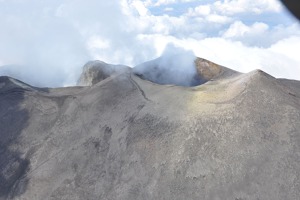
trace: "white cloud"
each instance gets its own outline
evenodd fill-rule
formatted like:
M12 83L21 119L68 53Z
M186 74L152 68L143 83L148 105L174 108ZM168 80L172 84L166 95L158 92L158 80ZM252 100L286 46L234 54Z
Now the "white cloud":
M215 9L224 14L231 15L233 15L239 13L243 13L250 12L256 14L260 14L264 12L280 12L282 8L281 4L278 1L274 0L226 0L224 1L216 1L213 5L214 9Z
M190 8L188 11L187 15L190 16L202 16L209 15L211 12L211 6L209 5L202 5L198 6L194 8Z
M205 58L222 65L238 71L246 73L256 69L261 69L274 76L280 78L300 79L300 57L296 55L299 49L300 37L293 37L285 39L274 44L273 46L265 48L260 47L249 47L240 42L230 40L223 38L208 38L201 40L196 40L191 38L183 40L171 36L157 35L148 36L150 35L142 37L144 41L148 41L154 43L157 52L162 53L164 48L170 43L188 50L192 50L195 54L197 56Z
M232 24L231 25L227 31L223 34L223 37L228 38L236 38L243 37L248 35L252 35L256 36L260 34L265 33L269 28L269 26L267 24L259 22L257 22L250 26L245 25L244 23L240 21L237 21Z
M208 15L206 18L209 22L220 23L218 24L223 24L227 23L231 21L231 17L230 19L229 17L216 14L210 14L212 15Z
M175 9L171 7L168 7L164 9L166 12L173 11Z
M142 2L137 0L134 0L131 5L135 7L139 14L139 15L144 16L148 15L149 13L149 11L148 10Z
M260 22L256 22L248 26L240 21L236 21L232 23L228 29L221 32L221 36L225 38L237 41L240 41L247 45L253 46L266 47L270 46L275 43L283 39L293 36L300 36L300 29L298 24L294 24L287 26L279 25L271 27L267 24Z
M208 22L216 23L221 24L226 24L232 21L231 17L221 14L220 14L214 10L212 9L214 9L212 5L201 5L194 8L189 8L185 15L186 16L191 18L195 17L199 17L206 20Z
M287 39L287 41L281 41L277 43L272 47L268 48L248 47L239 42L235 42L220 38L209 38L211 39L206 39L200 42L200 45L207 46L214 50L213 52L209 52L205 55L210 59L215 60L216 62L232 68L238 71L244 72L248 72L255 69L261 69L272 75L276 77L282 78L282 77L294 79L299 79L300 69L299 65L296 65L296 63L300 63L300 59L298 57L290 56L288 55L297 50L296 44L294 47L290 48L291 38ZM278 47L282 42L286 50L276 51L275 52L274 48ZM293 42L299 43L300 36L299 38L293 40ZM195 52L201 54L199 50Z
M0 65L16 64L16 67L0 67L0 74L9 74L30 83L41 86L58 86L75 83L83 64L92 59L97 59L116 64L120 63L132 66L159 56L167 44L172 43L187 50L193 50L197 56L202 56L223 65L245 72L258 68L262 69L276 76L300 79L299 67L300 61L297 57L300 33L299 25L286 16L281 10L280 4L274 0L253 1L245 0L205 1L206 3L195 1L191 4L183 4L189 0L162 0L158 1L146 0L115 0L105 1L91 0L87 1L77 0L35 0L29 1L5 0L0 2ZM168 11L162 15L153 15L155 9ZM282 21L273 20L268 21L274 16L278 16ZM177 14L178 6L183 9L182 14ZM272 13L266 17L266 13Z
M282 40L281 40L274 44L269 48L270 50L279 54L285 55L285 56L300 62L299 51L300 38L299 36L297 37L293 36L293 37L286 38ZM298 67L300 68L300 66L298 63Z
M147 2L146 5L151 6L156 6L156 7L164 5L177 4L181 3L194 2L198 0L147 0L149 1L145 1Z
M187 15L192 16L204 16L214 14L223 15L228 17L241 14L245 15L248 14L253 14L257 15L265 13L278 13L282 11L282 6L279 1L275 0L227 0L219 1L221 0L217 1L211 1L211 2L207 4L203 4L189 9Z
M153 5L156 6L167 5L172 4L176 2L176 0L159 0Z

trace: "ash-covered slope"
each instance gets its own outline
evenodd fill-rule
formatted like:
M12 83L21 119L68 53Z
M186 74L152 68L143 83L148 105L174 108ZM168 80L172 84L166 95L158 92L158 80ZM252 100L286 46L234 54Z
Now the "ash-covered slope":
M129 71L115 74L91 86L81 87L37 90L33 88L29 90L22 87L5 89L12 79L0 78L0 199L101 199L105 200L120 199L124 200L141 199L168 199L173 200L192 199L265 200L298 199L300 195L300 99L299 82L278 80L258 70L245 74L229 72L221 74L216 78L196 87L185 87L156 84L140 78ZM209 71L219 71L212 68L205 69Z

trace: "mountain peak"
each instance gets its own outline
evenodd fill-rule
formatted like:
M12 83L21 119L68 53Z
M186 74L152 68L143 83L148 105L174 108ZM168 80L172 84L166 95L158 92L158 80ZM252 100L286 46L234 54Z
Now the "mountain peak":
M121 73L129 70L129 67L124 65L115 65L106 63L102 61L96 60L94 61L90 61L84 65L82 74L81 75L77 83L77 85L82 86L90 86L96 84L101 81L117 73Z
M157 84L141 79L130 72L130 67L110 65L101 61L93 61L86 64L81 79L82 83L89 85L96 84L92 87L79 87L50 89L45 92L9 77L0 77L0 199L119 199L126 200L139 199L143 200L162 199L258 199L295 199L300 193L299 169L300 135L300 100L299 81L283 81L272 77L260 70L256 70L246 74L239 73L201 58L197 58L185 69L208 82L195 88L179 87ZM155 64L179 64L172 61L155 60L144 65L165 79L172 75L172 70L161 68ZM193 76L177 76L182 80ZM186 71L182 70L174 75L181 75Z

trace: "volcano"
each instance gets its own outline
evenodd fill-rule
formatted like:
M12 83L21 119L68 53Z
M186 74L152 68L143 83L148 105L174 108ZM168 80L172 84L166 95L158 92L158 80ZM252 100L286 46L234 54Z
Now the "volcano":
M146 200L174 200L191 199L216 200L220 199L237 200L266 200L299 199L300 195L300 81L277 79L260 70L243 74L198 57L195 61L195 74L189 78L188 85L161 80L171 80L168 71L162 71L150 61L132 69L125 66L110 65L101 61L92 61L86 65L78 82L80 86L60 88L37 88L10 77L0 77L0 199L50 199L131 200L135 199ZM160 81L153 76L152 70L161 77ZM148 70L140 70L146 66Z

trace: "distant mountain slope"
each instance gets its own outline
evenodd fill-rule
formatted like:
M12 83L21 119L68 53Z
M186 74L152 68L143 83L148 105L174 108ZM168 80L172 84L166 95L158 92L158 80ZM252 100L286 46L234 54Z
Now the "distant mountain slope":
M31 88L14 79L5 77L0 77L0 199L86 199L99 200L165 199L176 200L188 199L269 200L296 200L300 195L300 108L299 81L292 81L277 79L259 70L244 74L205 64L206 60L199 60L205 68L199 72L206 74L206 83L195 87L186 87L170 85L160 85L140 78L129 70L119 73L113 73L91 86L83 87L46 89L40 90Z

